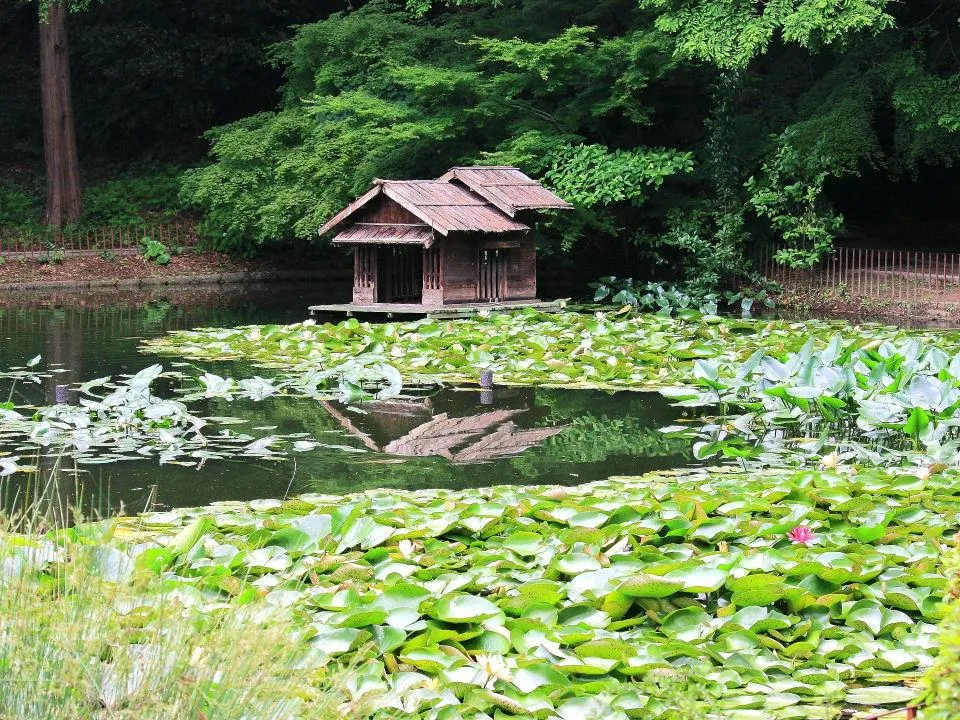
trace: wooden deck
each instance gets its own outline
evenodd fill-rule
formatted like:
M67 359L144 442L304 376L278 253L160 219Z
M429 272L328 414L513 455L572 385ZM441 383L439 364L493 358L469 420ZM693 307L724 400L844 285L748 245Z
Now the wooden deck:
M560 300L552 301L530 300L528 301L513 301L466 303L437 306L426 306L422 304L384 303L356 304L350 303L313 305L308 308L311 314L343 314L347 316L366 315L382 315L389 317L406 315L415 316L423 315L435 318L460 318L472 316L482 311L506 311L529 308L551 311L563 308L566 302Z

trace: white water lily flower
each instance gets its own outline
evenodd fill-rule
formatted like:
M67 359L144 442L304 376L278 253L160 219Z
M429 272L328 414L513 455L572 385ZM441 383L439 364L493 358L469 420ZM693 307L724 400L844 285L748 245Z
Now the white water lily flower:
M261 332L259 327L254 327L246 336L248 340L252 342L256 342L260 341L261 337Z
M398 549L401 555L405 558L410 558L413 554L415 548L414 544L411 540L407 539L403 539L398 542Z
M278 392L277 388L269 381L259 376L253 378L241 380L237 383L245 395L254 400L262 400Z
M215 397L222 397L228 400L233 400L231 393L234 387L234 380L231 378L223 378L211 373L206 373L199 379L205 387L204 397L210 398Z
M475 659L475 663L478 668L488 676L487 684L490 685L497 679L509 682L512 680L512 674L503 657L499 655L487 654L478 654Z
M833 469L837 467L839 462L839 457L836 452L832 452L827 455L823 456L820 461L821 466L827 469Z
M933 473L932 472L930 467L919 467L915 468L913 474L918 478L922 480L926 480L930 478Z

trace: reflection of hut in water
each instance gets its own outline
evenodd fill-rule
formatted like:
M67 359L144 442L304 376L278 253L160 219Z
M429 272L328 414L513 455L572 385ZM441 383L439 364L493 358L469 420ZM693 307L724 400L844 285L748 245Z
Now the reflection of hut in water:
M436 408L430 398L371 402L350 409L338 404L326 402L322 405L348 432L356 437L370 450L393 455L413 457L442 456L457 464L482 463L516 455L543 442L563 430L564 426L524 427L517 423L530 412L532 398L522 391L515 391L503 399L506 407L478 412L475 404L446 402L450 407ZM462 393L463 401L476 401L476 394Z

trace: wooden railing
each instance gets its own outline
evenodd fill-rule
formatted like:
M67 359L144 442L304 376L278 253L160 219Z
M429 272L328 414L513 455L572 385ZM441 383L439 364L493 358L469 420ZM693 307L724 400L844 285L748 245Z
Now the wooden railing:
M960 302L960 253L880 249L840 246L811 268L791 268L775 261L776 247L762 248L756 261L759 270L768 278L790 289L803 290L831 291L856 297L887 300L909 304L924 302Z
M193 223L185 221L174 221L165 223L148 223L118 227L110 227L52 230L29 232L0 229L0 254L35 258L49 252L59 250L72 255L108 251L113 252L136 251L142 239L148 237L171 247L194 247L199 240Z

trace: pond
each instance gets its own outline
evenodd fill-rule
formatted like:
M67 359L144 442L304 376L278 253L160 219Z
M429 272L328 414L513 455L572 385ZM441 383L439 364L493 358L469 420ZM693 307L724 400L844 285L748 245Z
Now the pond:
M282 456L210 460L199 468L160 463L154 458L97 465L75 465L70 459L51 454L34 460L43 472L59 467L60 496L97 512L191 506L223 500L246 500L307 492L344 493L379 487L455 489L503 484L576 484L692 464L689 440L663 436L658 428L678 422L683 414L657 393L501 387L483 393L477 387L443 387L413 390L399 399L348 406L301 397L272 397L263 401L207 399L191 404L191 411L201 416L231 416L244 422L235 426L255 436L304 434L320 444L308 452ZM287 323L302 320L313 296L311 286L276 286L157 292L136 295L71 293L58 297L6 298L0 311L0 367L12 367L41 354L44 366L58 370L39 385L17 383L12 399L18 406L56 403L58 386L74 386L97 377L135 373L158 360L137 350L142 340L178 329L260 323ZM242 378L265 372L239 363L198 362L186 371L197 376L206 370ZM76 403L76 393L61 387L61 397ZM15 484L31 480L17 474ZM160 361L168 368L174 363L166 357Z
M52 477L69 500L84 497L87 511L154 509L107 523L79 523L11 551L8 568L46 567L38 582L50 582L72 563L91 562L93 574L115 583L147 573L158 580L158 598L177 597L204 613L238 610L259 601L312 629L297 668L349 667L362 674L348 692L388 715L401 707L413 717L490 717L502 705L515 714L572 718L656 716L677 699L668 679L681 680L690 703L738 720L836 717L842 709L900 705L916 698L911 682L934 663L950 585L941 553L956 532L960 492L960 334L830 322L744 320L684 311L672 316L622 312L489 314L470 320L324 325L300 321L312 290L278 288L231 295L93 298L15 304L2 316L7 364L0 385L13 383L13 403L0 403L0 469L10 502ZM483 369L496 373L492 391L470 385ZM41 473L19 472L32 451ZM31 418L15 412L40 406Z

